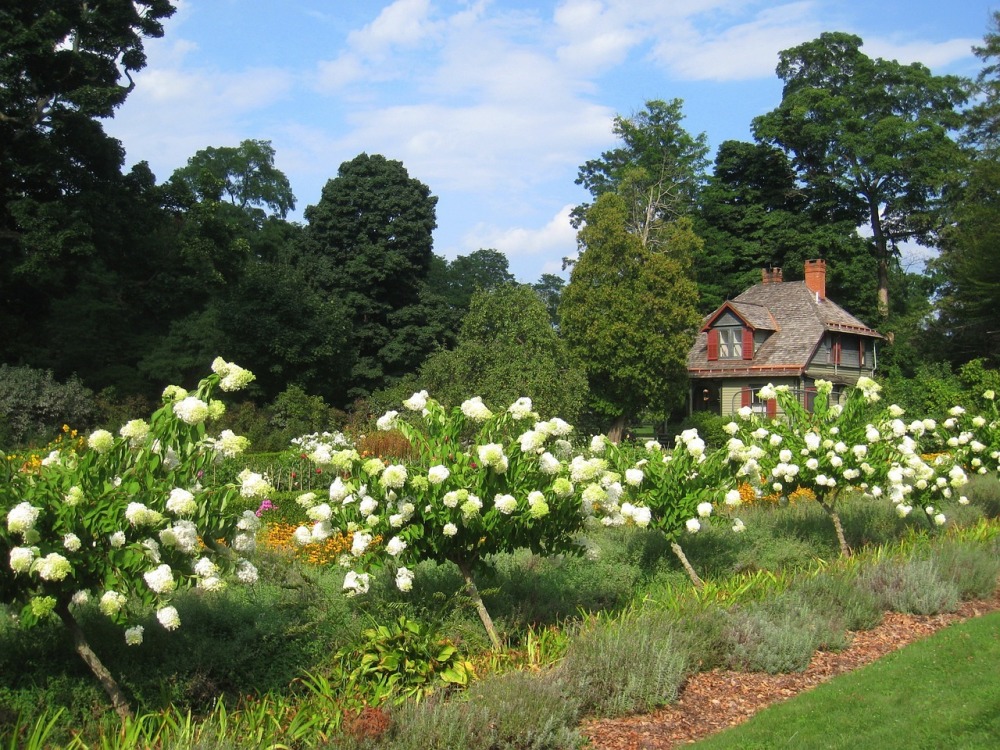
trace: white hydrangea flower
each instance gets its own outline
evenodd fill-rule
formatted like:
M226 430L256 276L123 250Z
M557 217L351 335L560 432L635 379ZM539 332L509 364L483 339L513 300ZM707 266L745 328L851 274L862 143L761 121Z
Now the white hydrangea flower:
M180 627L180 617L175 607L171 606L167 606L157 610L156 616L158 620L165 629L172 631Z
M309 508L306 512L306 517L315 522L327 521L331 518L332 512L331 506L326 503L322 503Z
M144 627L140 625L136 625L125 630L125 641L127 645L132 646L141 645L143 641Z
M171 492L166 503L166 509L172 513L179 516L189 516L197 511L197 505L193 493L182 488L174 488Z
M266 475L252 471L248 469L244 469L237 477L241 484L241 488L240 492L242 497L260 497L262 498L274 493L274 489L271 485Z
M258 581L259 575L257 568L249 561L245 559L240 559L236 566L236 575L238 580L245 585L252 585Z
M75 552L79 550L82 545L80 538L74 533L66 533L63 538L63 545L66 550L70 552Z
M409 398L403 402L403 406L410 411L418 412L422 412L426 407L429 396L428 392L426 390L422 390L415 393Z
M155 525L163 521L163 516L157 511L151 509L141 503L133 502L126 507L125 515L126 519L134 527Z
M90 434L88 438L88 445L91 449L100 454L108 453L114 446L114 436L108 431L103 429L99 429Z
M58 553L51 553L33 562L32 568L43 580L54 581L59 581L63 580L72 573L72 568L67 558Z
M9 532L14 533L22 533L33 529L42 509L31 505L28 501L24 501L15 506L8 512L7 519L7 527Z
M351 554L356 557L364 554L372 539L372 535L359 531L355 531L352 538L352 543Z
M348 597L366 593L369 589L369 575L366 573L358 573L354 571L349 571L345 577L343 588L347 593Z
M127 605L127 598L122 594L112 590L104 593L99 602L99 608L101 612L107 616L113 616L120 612Z
M376 428L381 431L388 431L395 428L398 416L398 412L394 410L389 410L376 421Z
M515 420L521 420L533 416L532 405L531 399L526 397L521 397L508 407L508 411Z
M412 590L413 580L414 575L412 571L405 567L401 567L396 570L395 582L398 589L403 592L408 592Z
M463 414L469 419L478 423L484 422L493 417L493 413L483 404L481 397L477 396L463 402L460 408Z
M397 489L401 488L405 485L407 478L407 470L405 466L400 464L396 464L385 467L379 480L383 487Z
M732 527L732 531L736 533L741 533L745 531L745 526L744 522L740 519L736 518L734 523Z
M447 537L451 537L456 535L458 531L458 527L453 523L450 522L445 524L442 530L443 535Z
M438 485L447 480L451 472L446 466L438 464L439 465L432 466L428 471L428 481L433 485Z
M386 545L386 553L393 557L396 557L402 553L407 546L407 543L398 536L393 536Z
M641 469L635 468L630 468L625 471L625 483L631 486L638 487L644 479L644 473Z
M296 544L303 546L310 544L312 541L312 534L309 528L305 526L298 526L293 534L293 538Z
M561 469L562 463L549 452L544 452L539 459L539 469L543 474L550 475L557 474Z
M508 459L505 455L503 449L503 445L492 443L477 447L477 454L481 463L500 473L506 472L509 464Z
M713 510L713 506L711 502L703 502L698 504L697 509L698 516L702 518L706 518L710 516Z
M204 401L193 396L189 396L173 404L173 410L176 416L182 421L191 425L199 424L207 419L209 415L209 406Z
M516 509L517 503L516 499L511 494L497 494L494 499L494 505L499 512L505 515L510 515Z
M738 489L732 489L727 492L724 498L725 505L732 507L739 506L742 502L742 497Z
M143 574L144 579L151 590L158 594L164 594L174 591L176 587L176 582L173 577L173 572L169 565L162 564L156 568Z
M701 526L700 521L696 518L692 518L687 521L685 525L686 529L689 533L696 533L700 530Z
M25 573L29 572L33 562L37 553L37 548L25 547L15 547L10 550L9 559L10 567L16 573Z
M148 437L150 430L150 425L142 419L134 419L129 421L119 429L119 433L122 437L129 440L132 445L140 443Z

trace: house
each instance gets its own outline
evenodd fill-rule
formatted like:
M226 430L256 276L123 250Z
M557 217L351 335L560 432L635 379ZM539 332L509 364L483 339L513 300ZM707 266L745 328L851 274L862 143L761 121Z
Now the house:
M789 385L810 408L817 378L834 383L832 398L841 398L845 388L853 386L862 375L872 377L877 363L877 343L885 338L826 297L826 264L824 260L806 260L804 281L784 282L781 269L763 269L761 282L721 306L706 318L688 358L690 382L689 412L705 410L728 416L746 405L763 414L775 416L775 401L761 402L756 393L766 384Z

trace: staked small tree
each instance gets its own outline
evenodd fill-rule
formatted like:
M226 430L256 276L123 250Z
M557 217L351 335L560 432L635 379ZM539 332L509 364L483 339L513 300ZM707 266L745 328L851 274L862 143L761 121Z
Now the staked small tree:
M171 631L180 626L180 616L170 601L177 590L193 586L210 593L225 587L228 573L244 584L256 581L258 572L247 557L253 550L259 521L253 510L242 510L238 498L262 496L271 490L264 477L247 471L241 474L241 485L214 485L211 481L214 462L243 452L249 441L228 431L210 438L205 422L222 415L225 405L212 398L216 391L239 391L254 378L251 372L217 358L212 372L192 393L173 385L164 390L162 407L146 421L137 418L126 423L116 435L100 429L78 443L68 442L36 463L15 461L16 456L0 454L0 512L6 522L0 528L0 556L6 563L0 574L0 602L17 609L21 626L28 628L56 616L70 632L77 652L107 693L116 712L125 719L131 713L127 697L90 644L75 615L80 607L95 599L100 612L125 626L125 643L134 647L143 641L143 626L138 622L153 608L161 626Z
M309 492L298 498L313 522L312 527L302 526L294 533L298 543L309 544L327 539L338 530L352 534L352 549L339 563L352 569L345 575L344 588L351 596L368 592L370 570L391 566L399 590L410 591L414 574L409 565L426 560L457 565L493 646L500 648L500 637L475 584L475 577L490 556L526 548L540 555L584 552L581 535L595 507L587 492L608 494L599 486L607 471L604 461L580 464L568 439L573 427L559 417L541 421L529 398L521 397L502 412L494 413L477 396L448 411L423 390L403 402L409 419L392 410L377 421L380 430L398 429L410 442L414 458L396 464L378 457L362 457L354 447L320 444L308 447L309 459L337 474L326 499Z

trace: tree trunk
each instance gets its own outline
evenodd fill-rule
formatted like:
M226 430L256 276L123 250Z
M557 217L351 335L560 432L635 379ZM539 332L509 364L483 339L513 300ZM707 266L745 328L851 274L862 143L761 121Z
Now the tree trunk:
M833 523L839 544L842 557L851 557L851 550L847 543L839 515L836 511L833 504L819 499L819 504L830 517Z
M701 589L704 587L704 583L697 574L689 562L680 545L675 542L671 542L670 545L672 550L679 560L687 573L693 584L696 588Z
M126 696L110 673L89 645L82 630L69 610L68 603L60 602L56 608L56 612L70 632L74 643L75 650L91 670L111 700L112 705L116 712L123 721L132 718L132 713Z
M473 579L471 566L467 563L460 563L458 566L464 578L466 586L466 590L476 607L480 618L488 634L494 649L498 651L501 647L501 643L490 615L480 595Z
M616 418L608 430L607 437L612 443L618 445L621 441L624 433L626 422L626 417L623 415Z

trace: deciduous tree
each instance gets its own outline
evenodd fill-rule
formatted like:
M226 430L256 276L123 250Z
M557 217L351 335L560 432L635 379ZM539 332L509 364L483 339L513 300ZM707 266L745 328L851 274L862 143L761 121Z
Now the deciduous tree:
M877 264L879 314L884 318L889 314L890 269L899 254L899 243L908 240L931 244L941 223L942 197L963 159L951 132L961 124L957 108L966 100L966 90L955 76L935 76L920 62L907 65L864 55L860 37L844 33L824 33L817 39L781 52L776 74L784 81L783 99L776 109L753 120L756 139L788 150L801 180L814 193L813 200L851 212L858 227L866 227L871 237L871 253Z

